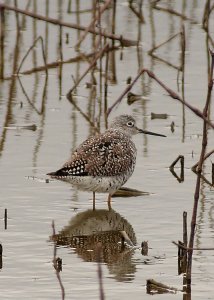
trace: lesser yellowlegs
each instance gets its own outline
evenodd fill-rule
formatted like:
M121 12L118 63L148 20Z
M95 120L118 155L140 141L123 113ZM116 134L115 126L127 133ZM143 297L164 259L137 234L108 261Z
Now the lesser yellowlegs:
M54 178L69 182L80 190L93 191L93 203L95 203L95 192L102 193L108 193L108 203L110 207L111 195L122 186L131 176L135 168L137 151L134 143L132 140L132 136L136 134L141 133L165 137L164 135L140 129L136 127L134 118L129 115L121 115L116 117L110 126L110 128L103 133L92 136L82 143L73 153L70 160L65 163L59 170L47 174Z

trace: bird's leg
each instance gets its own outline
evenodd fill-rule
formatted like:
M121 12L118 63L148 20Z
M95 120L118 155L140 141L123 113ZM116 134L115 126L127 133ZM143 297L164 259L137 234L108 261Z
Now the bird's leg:
M93 210L95 210L95 192L93 192Z
M112 208L111 207L111 194L109 194L108 197L108 206L109 212Z

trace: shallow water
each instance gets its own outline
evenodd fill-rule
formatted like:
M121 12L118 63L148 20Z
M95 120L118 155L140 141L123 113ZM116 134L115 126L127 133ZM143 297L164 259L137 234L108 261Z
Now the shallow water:
M99 299L99 291L96 255L96 243L101 240L104 249L102 267L104 292L107 299L150 299L152 295L146 294L146 280L151 278L182 290L183 277L177 273L177 248L172 244L172 240L182 240L182 211L188 212L188 231L190 226L196 178L191 168L200 158L203 121L175 100L171 99L163 89L146 76L140 79L131 91L146 98L128 106L126 96L110 115L110 119L121 113L134 114L139 127L167 135L167 138L139 135L134 138L138 151L136 170L125 186L148 192L149 195L134 197L117 197L112 200L113 212L107 212L107 195L99 194L96 200L96 212L92 211L92 194L75 190L67 183L52 180L46 183L46 173L57 169L69 158L71 151L93 131L81 114L66 98L66 94L73 84L72 75L77 79L89 65L86 61L76 63L62 65L61 73L59 68L49 69L47 81L45 71L22 76L0 82L0 187L1 191L0 212L0 242L3 248L2 267L0 271L1 299L61 299L61 292L52 263L54 247L52 236L52 219L59 238L56 254L63 260L61 276L67 299ZM167 13L151 9L146 1L142 7L146 23L141 26L141 48L129 47L114 52L115 66L110 56L110 68L115 71L116 80L112 80L108 89L108 105L112 105L126 87L127 78L136 76L140 66L150 69L168 86L180 94L182 86L181 75L177 85L177 71L164 63L147 55L154 40L159 44L178 32L184 23L186 33L185 78L184 90L186 101L202 110L206 99L207 89L207 56L206 33L201 27L204 5L203 1L189 1L182 8L182 1L171 1L170 7L178 11L184 10L185 14L198 22L194 24ZM18 51L14 52L16 40L16 24L13 11L6 14L6 27L5 76L10 76L16 59L18 65L36 37L43 35L48 63L59 60L59 27L19 16L23 25L18 44ZM214 294L213 251L195 251L193 259L192 299L212 299ZM214 212L213 207L214 195L213 188L203 180L200 191L195 247L213 247ZM117 1L116 33L134 41L138 36L138 20L125 1ZM68 1L56 1L47 7L43 1L33 1L29 9L38 13L73 23L77 22L77 14L67 14ZM91 89L86 89L85 84L92 79L89 74L77 88L75 100L82 110L92 118L99 116L99 85L95 101L91 96ZM74 49L78 36L77 31L65 28L62 33L63 60L79 55ZM180 47L178 38L155 52L175 64L179 64ZM180 183L169 171L169 167L179 154L185 156L184 182ZM41 47L37 46L22 66L23 71L42 64ZM135 249L121 243L119 232L125 230L133 244L137 245ZM156 295L156 299L185 299L182 291L175 294ZM81 52L93 52L90 34L81 47ZM206 162L203 175L211 182L211 157ZM213 130L209 129L207 151L212 150L214 142ZM91 12L79 15L81 24L87 25L90 21ZM148 256L143 256L139 247L142 241L148 241ZM151 119L151 112L168 114L167 119ZM107 27L111 20L111 9L103 17L103 26ZM91 8L91 2L80 1L80 9ZM214 36L213 13L210 19L210 36ZM7 230L4 229L4 209L8 211ZM26 130L22 126L36 124L37 130ZM214 121L214 108L212 103L209 117ZM18 1L19 7L25 8L27 1ZM64 230L69 230L69 238L63 239ZM104 119L102 113L101 126L104 131ZM175 123L174 132L171 131L171 122ZM69 43L65 44L67 32L69 36ZM94 73L99 84L99 72ZM176 167L175 171L180 175L180 168ZM22 84L28 97L22 92ZM160 1L166 6L168 2Z

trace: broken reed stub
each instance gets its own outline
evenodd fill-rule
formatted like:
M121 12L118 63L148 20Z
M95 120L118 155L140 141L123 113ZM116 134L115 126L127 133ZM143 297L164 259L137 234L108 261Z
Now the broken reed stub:
M177 178L177 179L180 183L184 181L184 157L183 155L179 155L172 163L169 168L170 172L174 175L173 176ZM178 161L180 161L180 176L178 176L174 170L174 168Z
M151 112L151 119L167 119L168 117L169 116L165 113L155 113Z
M156 294L160 294L169 293L174 294L178 291L180 291L177 288L171 287L156 281L152 279L148 279L147 282L147 286L146 284L147 289L147 293L152 295Z
M214 163L212 163L212 184L214 187Z
M3 265L2 258L3 252L3 248L1 243L0 245L0 269L2 269Z
M141 253L143 256L147 256L148 254L148 248L149 250L148 245L148 241L143 241L141 244Z
M183 155L179 155L172 163L169 168L171 169L169 170L174 170L174 168L178 161L180 160L181 165L181 169L185 168L184 167L184 156Z
M7 209L5 209L4 214L4 225L5 231L7 228L7 218L8 220L7 213Z

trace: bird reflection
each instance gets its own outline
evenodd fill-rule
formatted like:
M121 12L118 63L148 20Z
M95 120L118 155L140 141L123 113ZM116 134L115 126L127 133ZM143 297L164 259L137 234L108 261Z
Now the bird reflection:
M130 281L134 279L134 274L136 271L136 267L132 259L134 249L128 245L136 245L136 237L133 229L130 223L118 213L113 210L89 210L79 213L69 221L69 224L62 229L59 233L51 238L56 241L57 246L62 246L66 245L75 249L75 253L85 261L90 262L97 261L97 244L101 242L101 252L102 262L107 264L110 273L117 281Z

